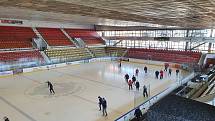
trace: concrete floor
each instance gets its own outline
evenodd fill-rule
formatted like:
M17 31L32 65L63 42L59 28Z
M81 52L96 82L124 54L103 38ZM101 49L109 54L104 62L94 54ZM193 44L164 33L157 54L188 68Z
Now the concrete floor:
M0 79L0 121L2 120L3 116L8 116L11 121L112 121L125 113L146 99L142 95L142 86L147 85L150 89L151 96L156 94L164 90L171 84L176 82L177 78L175 75L175 71L173 68L173 75L170 77L165 73L163 80L155 79L154 74L155 70L163 69L163 66L147 65L149 70L148 74L143 74L143 67L146 65L135 63L123 62L120 70L117 62L95 62L78 65L70 65L66 67L58 68L47 70L39 71L1 78ZM127 84L124 79L124 76L127 72L131 77L134 73L136 68L139 68L140 72L137 78L141 85L141 89L139 92L135 90L129 92ZM107 107L108 117L103 117L101 112L98 107L98 96L106 97L108 108ZM55 95L50 95L48 90L46 81L51 81L54 85L56 93ZM182 78L187 74L181 73L179 78Z

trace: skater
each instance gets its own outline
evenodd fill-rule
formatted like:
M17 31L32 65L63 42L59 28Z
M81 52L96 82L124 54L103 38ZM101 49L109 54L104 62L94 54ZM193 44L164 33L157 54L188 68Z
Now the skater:
M159 71L156 71L155 74L156 79L158 79L159 73Z
M125 76L125 80L128 84L129 75L127 73Z
M119 61L119 66L121 69L121 58Z
M136 121L140 121L140 119L143 115L140 109L139 108L139 107L135 109L135 114L134 112L135 118L138 120Z
M166 62L164 66L165 66L164 72L165 70L166 72L169 66L168 62L167 64Z
M9 121L9 120L6 116L2 119L4 119L4 121Z
M138 67L135 72L136 76L138 76L139 71Z
M132 80L129 80L128 82L129 90L133 90L132 84L133 84Z
M146 74L147 72L147 67L145 65L144 70Z
M132 81L135 85L136 79L136 78L133 74Z
M140 91L139 90L140 85L138 81L136 81L135 86L136 86L136 90Z
M169 74L168 72L169 76L171 76L172 70L173 69L169 68Z
M55 91L54 91L52 83L49 81L47 81L50 93L51 95L52 93L55 94Z
M176 75L177 77L179 73L179 69L177 69L176 71Z
M143 88L143 95L144 97L148 97L147 87L144 85Z
M164 74L163 70L160 70L160 79L163 79L163 74Z
M98 97L99 101L98 105L99 103L99 111L101 111L102 101L102 99L99 95Z
M103 99L102 97L102 107L103 117L104 115L107 116L107 102L104 97Z

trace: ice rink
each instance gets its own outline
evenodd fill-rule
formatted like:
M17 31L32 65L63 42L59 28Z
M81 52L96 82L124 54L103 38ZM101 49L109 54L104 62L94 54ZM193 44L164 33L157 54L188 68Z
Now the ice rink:
M161 66L127 62L123 62L120 69L117 62L109 61L111 62L97 62L75 65L70 65L65 67L38 71L0 78L0 121L2 120L3 116L8 116L11 121L112 121L130 110L130 109L147 99L142 96L142 88L145 84L150 90L150 97L166 89L171 84L176 82L177 78L175 73L175 69L173 69L172 76L168 76L167 73L164 73L164 79L155 79L155 70L159 71L165 67ZM137 78L141 85L141 91L136 91L134 86L132 91L128 91L128 86L123 76L127 73L132 77L137 67L140 71L140 72ZM98 106L98 96L105 97L107 101L107 108L108 116L104 117ZM50 81L53 83L56 94L50 96L46 81ZM148 73L144 75L143 68L146 65L148 68ZM179 78L182 78L187 75L187 72L181 72Z

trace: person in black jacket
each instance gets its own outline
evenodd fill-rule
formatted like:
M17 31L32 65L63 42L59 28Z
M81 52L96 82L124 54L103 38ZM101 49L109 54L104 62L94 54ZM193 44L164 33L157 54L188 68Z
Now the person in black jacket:
M145 65L144 70L146 74L147 72L147 67Z
M147 88L144 84L143 89L143 95L144 97L148 97L148 93Z
M55 94L55 91L54 91L52 83L49 81L47 81L50 93L51 95L52 93Z
M171 76L172 70L173 69L169 68L169 76Z
M140 119L143 115L139 107L135 109L135 113L134 114L137 120L138 121L140 121Z
M155 74L156 79L158 79L159 73L159 71L156 71Z
M104 115L107 116L107 102L104 97L103 99L102 97L102 107L103 117Z
M4 121L9 121L9 120L6 116L2 119L4 119Z
M140 85L138 81L136 81L135 86L136 86L136 90L140 91L139 90Z
M176 75L177 77L179 73L179 69L177 69L176 71Z
M98 97L99 101L98 105L99 103L99 111L101 111L102 101L102 99L99 95Z
M133 74L132 81L135 85L136 79L136 78Z
M128 84L129 75L127 74L126 73L125 78L125 79Z

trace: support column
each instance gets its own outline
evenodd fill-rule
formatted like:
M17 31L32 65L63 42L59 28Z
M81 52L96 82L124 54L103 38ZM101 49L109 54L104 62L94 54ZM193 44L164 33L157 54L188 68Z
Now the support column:
M210 42L208 46L208 53L212 53L211 52L212 43ZM210 37L214 36L213 35L213 29L211 29L211 32Z
M186 52L188 50L188 46L189 42L186 42L185 49Z
M189 42L186 42L185 49L186 52L188 49ZM187 38L189 34L189 30L187 30L186 35Z
M208 49L208 53L212 53L211 52L212 43L209 43Z

